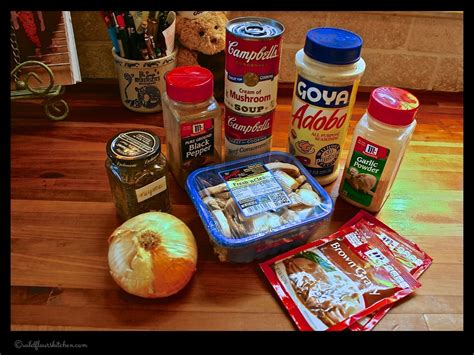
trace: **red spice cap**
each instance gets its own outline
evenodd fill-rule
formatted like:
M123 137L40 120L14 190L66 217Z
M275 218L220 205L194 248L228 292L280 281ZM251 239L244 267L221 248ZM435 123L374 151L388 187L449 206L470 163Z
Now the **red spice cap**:
M368 105L368 112L371 116L380 121L391 125L404 126L411 124L419 107L419 101L414 95L405 90L393 87L380 87L373 90L370 97Z
M169 98L176 101L190 103L195 103L204 101L213 96L213 75L211 71L205 68L198 66L181 66L169 71L165 76L167 94Z

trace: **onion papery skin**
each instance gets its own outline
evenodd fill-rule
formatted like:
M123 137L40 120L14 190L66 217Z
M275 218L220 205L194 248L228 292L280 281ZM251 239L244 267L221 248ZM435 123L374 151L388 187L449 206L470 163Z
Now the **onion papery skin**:
M174 294L184 288L191 279L196 270L197 258L197 248L192 231L178 218L170 214L159 212L148 212L129 219L116 229L109 238L109 246L108 259L111 276L122 289L131 294L146 298L153 298L166 297Z

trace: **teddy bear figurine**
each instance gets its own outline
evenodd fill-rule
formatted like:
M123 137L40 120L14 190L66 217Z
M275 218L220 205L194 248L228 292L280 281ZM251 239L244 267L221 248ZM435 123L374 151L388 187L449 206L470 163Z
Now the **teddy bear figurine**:
M177 66L192 65L199 65L208 69L214 74L214 97L222 103L224 96L225 45L226 24L228 20L226 14L220 11L178 11L176 21L176 35L179 45L179 50L177 56Z

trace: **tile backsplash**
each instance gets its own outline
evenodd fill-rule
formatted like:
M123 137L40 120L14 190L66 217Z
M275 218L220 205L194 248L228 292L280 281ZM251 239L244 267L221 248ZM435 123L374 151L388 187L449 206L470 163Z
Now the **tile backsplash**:
M364 40L362 55L368 66L361 82L361 86L374 86L389 85L407 88L455 92L463 90L463 14L456 12L382 12L378 11L374 12L278 11L233 11L227 13L229 18L244 16L257 16L273 18L281 22L285 27L282 56L280 81L290 83L294 81L295 75L294 54L303 47L306 33L310 28L326 26L344 28L358 33ZM72 17L81 71L83 78L114 78L115 74L111 53L111 44L104 25L97 12L72 11Z

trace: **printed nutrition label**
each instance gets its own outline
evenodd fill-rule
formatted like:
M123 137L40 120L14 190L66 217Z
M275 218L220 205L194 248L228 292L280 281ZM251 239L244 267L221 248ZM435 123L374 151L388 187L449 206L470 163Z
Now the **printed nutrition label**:
M290 199L281 186L273 176L271 172L266 170L261 164L256 164L251 166L235 169L221 173L224 178L235 201L241 210L244 216L247 217L270 210L278 209L291 203Z

